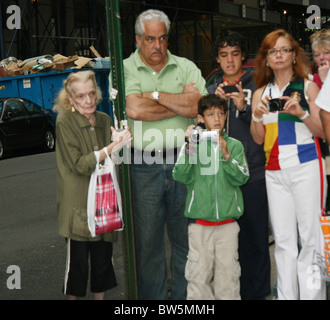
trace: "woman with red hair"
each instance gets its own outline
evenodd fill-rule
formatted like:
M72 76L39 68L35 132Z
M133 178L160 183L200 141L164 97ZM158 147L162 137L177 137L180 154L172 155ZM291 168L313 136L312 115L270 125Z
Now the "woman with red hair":
M313 273L312 262L314 252L317 248L317 242L319 238L319 225L318 218L321 207L321 178L318 152L314 140L314 136L323 137L323 132L319 114L320 110L315 102L319 89L316 84L308 79L308 67L307 58L303 50L290 34L283 30L277 30L268 34L263 41L259 50L256 60L256 83L258 88L253 95L252 109L251 133L256 143L263 144L266 157L266 182L269 205L269 212L275 240L275 257L278 274L278 299L325 299L325 284ZM301 246L298 251L298 238Z

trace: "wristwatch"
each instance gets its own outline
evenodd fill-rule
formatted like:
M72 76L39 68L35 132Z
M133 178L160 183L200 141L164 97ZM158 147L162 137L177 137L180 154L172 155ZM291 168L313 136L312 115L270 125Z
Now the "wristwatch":
M158 103L159 97L159 92L158 91L154 91L153 93L152 91L152 96L153 100L157 101Z

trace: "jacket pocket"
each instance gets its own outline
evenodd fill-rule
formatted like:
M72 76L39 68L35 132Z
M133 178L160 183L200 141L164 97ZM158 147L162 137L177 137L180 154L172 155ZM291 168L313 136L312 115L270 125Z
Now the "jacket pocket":
M88 227L87 216L87 210L82 208L73 208L73 210L71 218L71 230L72 234L77 235L83 237L91 237L91 235Z

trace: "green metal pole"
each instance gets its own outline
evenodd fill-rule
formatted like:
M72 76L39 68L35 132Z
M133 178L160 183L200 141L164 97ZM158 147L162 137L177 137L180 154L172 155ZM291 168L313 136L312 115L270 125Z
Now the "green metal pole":
M106 4L106 10L108 37L110 56L110 66L111 64L109 81L110 85L110 94L114 107L114 113L115 126L116 124L118 129L121 125L123 120L126 120L125 106L125 95L124 76L122 50L121 33L120 19L119 0L105 0ZM135 257L135 252L134 233L131 200L130 173L129 164L122 163L120 166L120 177L122 189L123 213L125 228L124 227L126 257L127 279L127 298L131 300L138 299ZM113 95L113 89L117 90L118 92L116 96Z

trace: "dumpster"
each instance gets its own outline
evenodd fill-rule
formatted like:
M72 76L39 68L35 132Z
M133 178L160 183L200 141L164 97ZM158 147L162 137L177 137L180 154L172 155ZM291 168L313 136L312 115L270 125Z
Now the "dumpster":
M52 109L55 100L59 90L63 87L63 81L68 77L69 73L82 71L90 69L85 68L83 69L68 69L61 71L54 71L18 76L0 78L0 97L18 97L25 98L36 103L46 109ZM109 76L110 68L92 68L91 70L95 72L97 82L102 92L102 100L98 106L98 110L109 114L113 120L112 104L109 99Z

